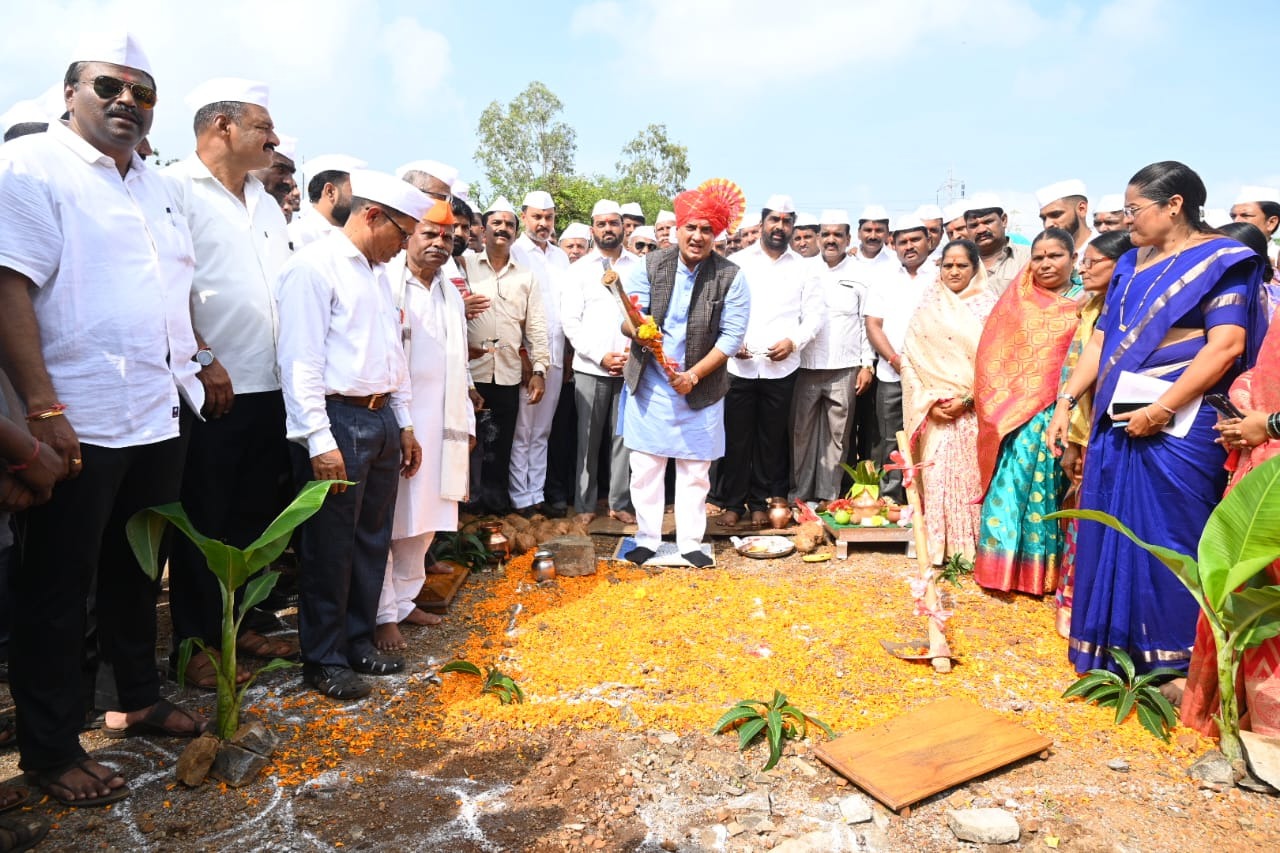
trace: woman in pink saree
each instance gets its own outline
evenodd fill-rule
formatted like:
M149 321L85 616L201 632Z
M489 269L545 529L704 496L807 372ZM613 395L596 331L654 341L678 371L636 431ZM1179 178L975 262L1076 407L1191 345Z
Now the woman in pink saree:
M947 244L940 259L938 280L927 291L910 322L901 365L904 425L913 447L915 460L930 465L920 471L929 554L936 566L953 554L974 560L979 528L981 486L976 465L978 427L973 400L975 361L983 327L999 296L990 283L974 242L960 239Z

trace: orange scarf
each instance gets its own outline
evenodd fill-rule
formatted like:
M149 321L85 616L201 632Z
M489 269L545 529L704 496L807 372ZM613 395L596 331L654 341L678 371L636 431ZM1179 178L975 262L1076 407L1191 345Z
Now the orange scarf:
M1028 265L1001 297L988 319L978 345L974 396L979 423L978 464L984 495L994 474L1002 440L1054 402L1058 392L1061 370L1079 320L1076 300L1036 287Z

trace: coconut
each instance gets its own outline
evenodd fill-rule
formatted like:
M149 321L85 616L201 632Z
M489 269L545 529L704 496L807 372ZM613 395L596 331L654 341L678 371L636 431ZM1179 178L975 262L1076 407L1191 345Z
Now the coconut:
M512 514L506 517L506 519L513 528L519 531L522 530L527 530L530 526L530 521L517 514Z

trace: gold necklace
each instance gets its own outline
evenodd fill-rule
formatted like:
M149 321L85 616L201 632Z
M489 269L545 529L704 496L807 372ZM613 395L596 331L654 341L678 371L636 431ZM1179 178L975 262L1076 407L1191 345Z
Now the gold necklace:
M1179 248L1152 283L1146 289L1137 304L1137 310L1141 309L1150 294L1176 262L1180 256L1190 238L1188 237ZM1132 318L1129 323L1125 323L1125 307L1129 289L1127 284L1120 298L1118 308L1118 327L1121 332L1127 332L1134 321ZM1135 265L1135 274L1130 280L1131 284L1138 273Z

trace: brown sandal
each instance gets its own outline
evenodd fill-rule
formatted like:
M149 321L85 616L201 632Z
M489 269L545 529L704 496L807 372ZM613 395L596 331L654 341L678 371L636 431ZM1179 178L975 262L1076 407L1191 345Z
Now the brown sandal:
M102 806L119 801L129 796L131 792L127 784L111 789L109 793L93 797L76 798L72 789L62 780L71 772L77 770L105 784L116 778L123 778L122 774L113 772L105 778L90 770L91 760L87 755L57 769L46 771L27 771L26 779L38 787L48 796L67 806L79 808ZM67 796L58 793L57 789L65 791ZM98 765L109 771L109 767Z
M26 814L0 818L0 849L8 853L18 853L32 849L44 839L50 828L49 822L34 815Z
M288 660L297 660L300 656L300 647L296 642L280 637L271 637L252 630L245 630L237 640L237 651L241 654L255 658L269 660L277 658Z
M185 678L179 680L176 662L170 665L170 677L180 682L180 686L192 686L206 690L217 690L217 667L221 656L213 649L195 649L192 654L185 672ZM236 684L243 684L252 677L252 673L237 661Z
M209 721L201 719L188 710L165 699L160 699L151 708L141 721L119 728L104 725L100 732L107 738L120 739L149 735L157 735L171 737L198 737L209 728ZM190 721L191 728L176 729L167 724L175 714Z

